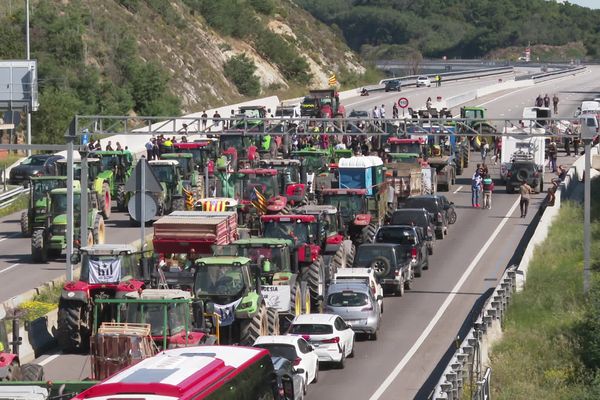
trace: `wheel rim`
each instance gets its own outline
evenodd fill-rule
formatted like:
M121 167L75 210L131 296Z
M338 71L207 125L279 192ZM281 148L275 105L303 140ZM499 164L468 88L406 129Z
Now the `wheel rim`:
M88 246L92 246L94 243L93 233L92 232L88 232L87 245Z
M381 261L377 261L373 263L373 268L377 274L381 275L385 270L385 267Z
M305 306L304 313L306 314L310 314L311 312L311 306L310 295L307 290L306 292L305 290L304 296L304 300Z
M101 220L100 224L99 222L98 233L98 243L102 244L105 243L105 224L103 220Z
M295 316L299 316L302 312L302 293L300 287L296 287L296 294L294 308L294 312Z

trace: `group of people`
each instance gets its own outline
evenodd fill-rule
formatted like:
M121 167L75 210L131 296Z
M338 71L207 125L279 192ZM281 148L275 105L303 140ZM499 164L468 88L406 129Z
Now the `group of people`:
M128 146L124 146L124 148L118 141L113 148L112 141L108 141L106 147L105 146L105 151L129 151ZM99 139L97 140L92 140L88 143L88 147L87 145L89 151L102 151L102 146L100 141Z
M174 135L170 138L161 134L154 138L150 138L144 145L146 150L147 156L147 160L156 160L160 159L162 154L169 153L173 153L173 145L178 142L176 137ZM179 143L187 143L187 136L182 136Z
M471 188L472 192L472 207L477 208L491 209L492 205L492 195L494 188L494 183L488 170L487 164L477 164L477 167L473 175ZM480 204L480 195L483 194L483 205Z
M544 107L549 108L550 106L550 102L551 100L547 92L543 98L541 94L537 95L539 96L535 99L535 106L538 107ZM553 110L554 114L558 114L558 110L559 98L555 93L552 98L552 100Z

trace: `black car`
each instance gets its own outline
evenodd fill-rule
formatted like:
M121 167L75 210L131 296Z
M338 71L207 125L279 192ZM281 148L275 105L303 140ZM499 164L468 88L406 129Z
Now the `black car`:
M448 224L453 224L457 221L457 216L453 202L449 201L445 195L436 194L435 196L439 198L442 202L443 207L446 213L446 217L448 222Z
M424 208L429 212L433 219L435 226L435 234L437 239L443 239L448 230L448 222L446 210L443 203L443 199L436 195L422 195L418 196L412 196L407 198L404 203L402 208Z
M384 225L376 233L374 237L374 243L390 243L397 244L406 250L407 256L412 260L414 273L416 277L420 277L423 270L428 269L429 265L427 243L424 236L421 234L422 230L418 227L410 225Z
M407 250L400 245L391 243L375 243L371 244L362 244L357 249L352 268L372 268L376 277L379 281L384 289L392 289L393 293L400 296L404 295L404 289L410 289L414 275L412 269L412 261Z
M47 175L54 175L54 167L57 160L65 158L62 156L51 154L41 154L37 155L32 155L28 157L15 167L10 170L9 179L9 184L23 184L28 187L30 177L33 177Z
M279 400L300 400L304 398L302 379L301 375L304 371L295 369L291 361L282 357L271 357L275 372L275 378L277 382L278 393L276 399Z
M525 160L523 161L516 161L511 164L506 174L506 193L513 193L520 188L523 183L527 183L535 192L543 192L543 178L537 165L534 161Z
M434 230L435 232L435 225L431 215L430 215L426 209L422 208L403 208L401 209L395 210L391 217L390 224L395 225L413 225L421 229L422 233L425 238L428 249L428 254L433 255L433 247L435 239Z
M400 92L401 90L401 81L399 80L390 80L385 83L385 92L394 91Z

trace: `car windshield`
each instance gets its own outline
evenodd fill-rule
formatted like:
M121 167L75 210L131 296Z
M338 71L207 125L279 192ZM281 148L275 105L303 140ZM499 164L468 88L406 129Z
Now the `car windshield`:
M389 260L393 260L393 255L392 248L388 247L372 246L359 246L356 257L356 263L359 265L367 265L371 263L374 259L381 256L386 258Z
M173 166L169 165L151 165L152 170L160 182L170 183L174 182L174 170Z
M404 205L407 208L422 208L426 209L429 213L437 213L438 209L436 201L434 198L407 198Z
M270 238L275 238L292 240L296 243L307 243L311 242L309 239L309 230L313 231L313 224L292 221L272 221L265 224L263 236Z
M196 270L195 283L195 289L196 295L201 296L224 295L235 295L241 292L245 287L242 270L239 266L219 265L202 265Z
M56 188L64 188L66 185L66 181L61 179L62 180L56 179L44 179L42 180L38 180L34 181L33 186L34 199L38 199L44 197L47 193Z
M327 300L327 304L332 307L357 307L364 306L368 304L368 297L365 293L348 290L349 291L345 291L334 293L329 295Z
M427 225L427 220L426 222L424 213L402 212L395 212L392 216L390 223L393 225L412 225L413 223L417 225Z
M334 195L323 195L323 204L335 206L338 209L342 216L348 216L353 215L364 212L364 200L362 197L358 196L336 194Z
M52 215L56 216L59 215L66 214L67 210L67 198L66 193L61 193L59 194L53 194L51 197L51 203ZM75 213L80 211L80 194L73 194L73 205Z
M409 228L381 228L377 233L375 238L377 242L390 243L395 243L403 245L417 245L417 238L414 233L413 229Z
M44 157L38 157L32 156L27 158L21 162L21 165L38 166L43 166L48 158Z
M167 322L167 336L171 336L185 330L186 320L186 312L187 308L182 304L151 304L136 303L127 305L126 322L131 323L149 323L151 326L151 336L163 336L163 328L165 325L164 315L165 317L165 306L166 308L168 321Z
M103 155L101 158L102 170L107 171L107 170L111 170L119 164L119 160L117 156L115 155Z
M331 325L323 324L292 324L290 331L291 334L321 335L329 334L333 333L333 328Z
M289 344L271 343L267 343L263 344L257 344L253 346L259 348L268 350L273 357L282 357L293 362L297 357L295 346Z

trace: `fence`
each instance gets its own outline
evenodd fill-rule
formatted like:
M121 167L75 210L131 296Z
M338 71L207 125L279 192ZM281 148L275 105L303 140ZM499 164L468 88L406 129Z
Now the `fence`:
M29 191L29 189L22 187L17 187L17 188L6 191L0 194L0 209L2 209L10 205L11 204L20 197L20 195Z

